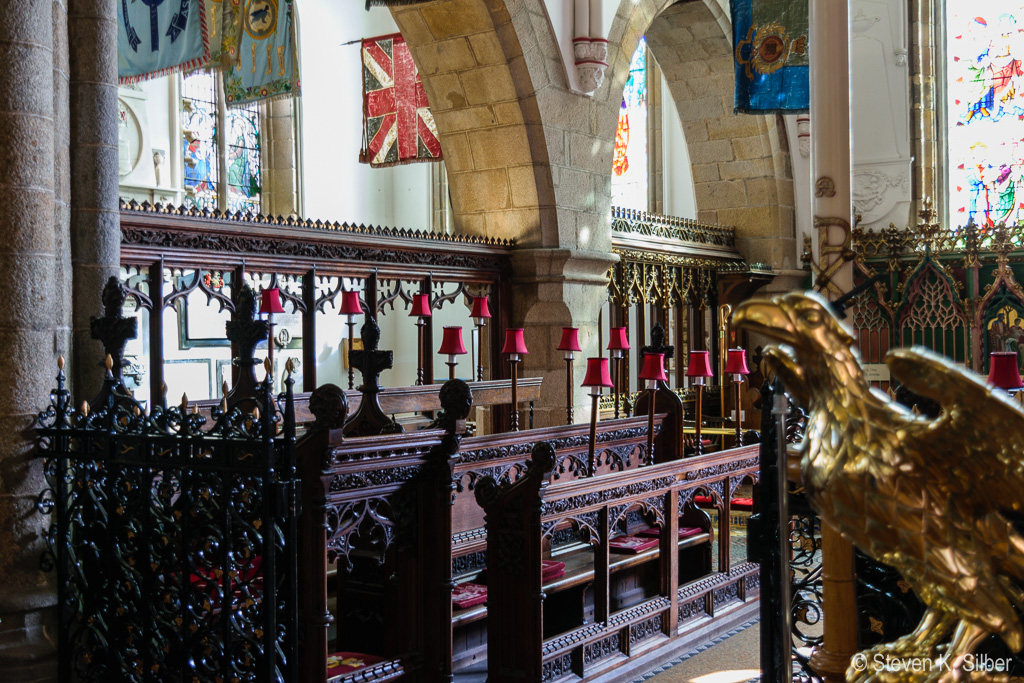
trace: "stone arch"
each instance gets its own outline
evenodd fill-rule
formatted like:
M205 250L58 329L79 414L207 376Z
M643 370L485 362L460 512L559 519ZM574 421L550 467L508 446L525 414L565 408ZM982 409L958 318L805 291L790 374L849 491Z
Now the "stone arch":
M680 116L691 160L699 220L735 226L740 250L749 261L765 262L777 268L794 268L796 258L793 187L788 144L782 124L775 115L758 116L733 113L733 65L730 18L719 0L686 0L672 4L661 0L623 0L610 34L619 47L606 78L607 92L600 92L605 101L599 123L602 137L612 137L617 119L618 97L628 75L629 60L642 34L647 36L648 45L664 74Z
M445 156L456 226L460 232L516 239L521 245L539 244L548 241L541 233L545 230L557 232L554 194L547 146L535 91L537 82L543 85L554 71L548 63L558 59L558 48L549 32L535 30L537 16L546 17L538 0L529 10L522 4L513 16L503 0L450 0L391 8L392 14L415 59L429 100Z

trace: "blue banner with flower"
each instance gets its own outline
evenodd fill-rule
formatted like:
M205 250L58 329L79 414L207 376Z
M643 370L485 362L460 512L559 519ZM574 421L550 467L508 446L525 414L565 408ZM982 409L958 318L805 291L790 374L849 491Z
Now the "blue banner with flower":
M208 41L202 0L117 0L118 48L118 74L120 83L131 83L172 72L194 68L205 64L209 57Z
M731 0L735 65L735 111L739 113L806 112L809 107L808 6L808 0Z
M258 100L299 94L299 76L294 51L294 24L292 20L293 7L291 0L240 0L238 13L242 30L237 45L237 54L231 67L225 71L224 85L228 106L236 106Z

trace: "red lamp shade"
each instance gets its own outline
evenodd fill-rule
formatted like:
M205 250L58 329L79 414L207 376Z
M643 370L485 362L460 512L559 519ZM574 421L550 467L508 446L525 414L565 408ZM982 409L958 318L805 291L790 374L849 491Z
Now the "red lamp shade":
M1017 390L1024 386L1018 369L1016 352L991 352L990 357L990 373L988 377L988 383L1005 390Z
M488 307L488 299L484 296L480 296L478 297L473 297L473 301L471 315L470 317L478 320L478 325L480 319L488 319L492 317Z
M578 340L579 328L567 327L562 329L562 337L557 349L558 350L571 352L582 350Z
M526 346L524 336L524 332L523 328L512 328L506 329L506 333L504 346L501 351L502 354L512 354L516 356L529 353Z
M261 301L259 311L261 314L284 313L280 298L280 291L277 287L262 290L261 295Z
M690 351L689 363L686 374L687 377L704 378L713 376L710 360L710 351Z
M467 352L462 340L462 326L445 326L443 329L443 336L440 348L438 353L449 355L457 355L466 354Z
M363 313L359 298L359 293L356 291L343 291L341 305L339 315L359 315Z
M626 327L615 327L610 329L610 339L607 349L614 351L621 351L630 349Z
M665 370L664 363L664 354L658 353L645 353L643 366L638 376L639 379L650 381L667 381L668 377Z
M609 359L602 357L587 359L587 371L582 385L586 387L596 387L599 391L601 387L612 387L613 385L610 374L609 365Z
M432 317L431 308L428 294L415 294L413 298L409 316L413 317Z
M748 375L750 371L747 365L746 358L746 353L744 349L729 349L728 352L726 365L724 369L724 374L735 375Z

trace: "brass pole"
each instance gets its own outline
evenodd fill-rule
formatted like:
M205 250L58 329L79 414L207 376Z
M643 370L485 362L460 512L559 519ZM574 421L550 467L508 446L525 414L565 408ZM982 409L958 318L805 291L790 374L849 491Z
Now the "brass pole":
M649 398L649 406L647 438L647 450L646 465L654 465L654 439L653 435L655 411L655 404L656 390L648 388Z
M476 377L477 381L483 381L482 350L482 325L476 325L477 342L476 357Z
M702 446L701 439L703 391L704 387L702 383L696 385L695 414L695 451L696 455L702 455Z
M517 371L518 359L510 359L511 367L511 393L512 411L510 425L511 431L519 431L518 401L517 382Z
M574 389L573 374L572 370L573 366L573 358L569 356L565 358L567 367L566 378L567 410L566 408L567 425L572 425L574 421Z
M418 361L416 386L423 384L424 371L423 367L424 361L424 331L425 321L422 316L417 318L418 336Z
M617 419L620 417L620 391L622 356L616 356L613 351L613 360L616 364L615 370L614 395L614 418Z
M353 351L354 341L354 316L348 314L348 323L349 351ZM354 387L354 367L350 360L346 358L346 363L348 364L349 384L349 388L351 391Z
M597 467L596 456L596 426L598 417L600 390L592 394L592 411L590 429L590 435L588 451L588 476L595 476Z
M734 391L734 397L736 409L736 446L738 447L743 445L742 434L742 421L741 398L741 389L742 379L733 381Z

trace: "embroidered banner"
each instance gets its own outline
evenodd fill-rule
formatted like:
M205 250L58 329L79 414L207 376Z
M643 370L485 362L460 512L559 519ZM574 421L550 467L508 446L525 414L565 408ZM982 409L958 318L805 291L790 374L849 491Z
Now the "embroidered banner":
M241 30L241 0L204 0L206 15L206 24L208 31L210 47L210 65L215 68L220 67L229 68L239 60L238 46Z
M299 76L294 53L292 10L292 0L240 0L239 7L233 8L239 17L242 30L238 41L237 56L231 67L225 71L224 84L228 106L236 106L259 100L299 94ZM231 45L221 50L231 56ZM229 25L226 11L224 26ZM229 40L225 34L225 44Z
M209 50L202 0L118 0L118 77L122 84L135 82L180 70L195 68L208 62Z
M376 167L421 161L434 161L442 158L436 126L430 110L422 83L403 36L396 34L363 40L361 49L363 69L364 103L364 137L365 149L360 152L360 160Z
M808 0L731 0L735 63L735 112L740 113L791 112L808 111L809 105L808 15Z

